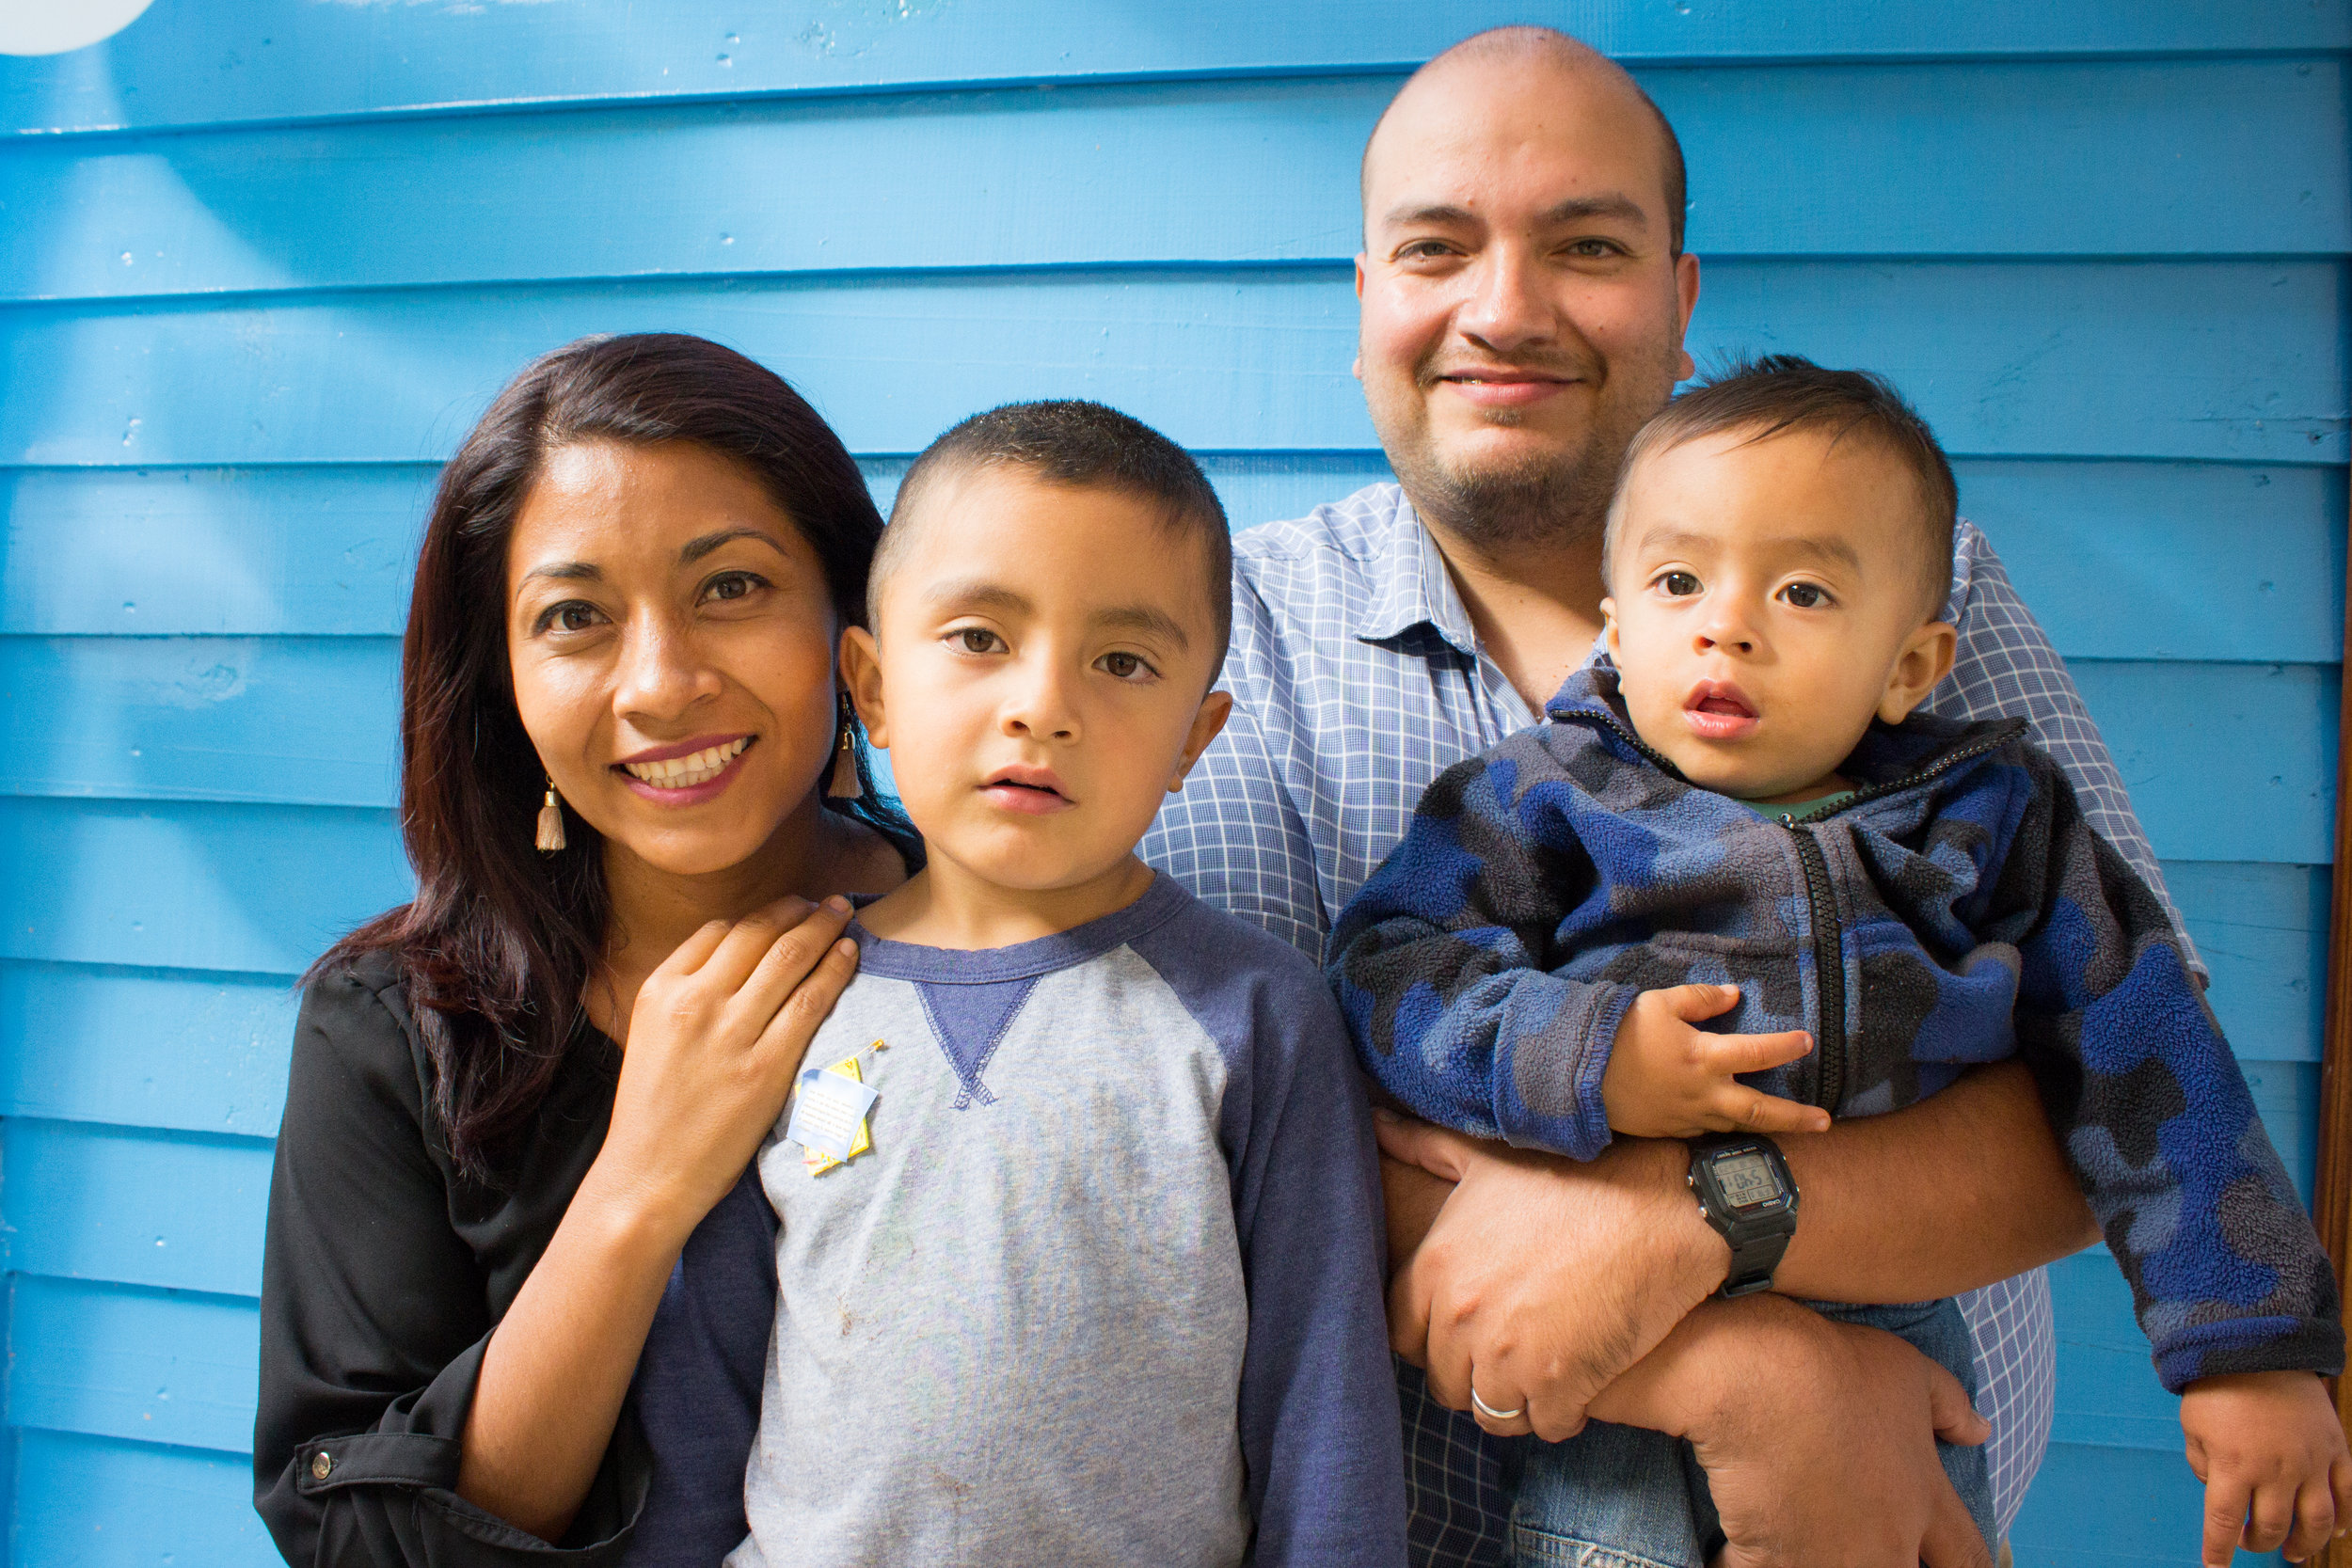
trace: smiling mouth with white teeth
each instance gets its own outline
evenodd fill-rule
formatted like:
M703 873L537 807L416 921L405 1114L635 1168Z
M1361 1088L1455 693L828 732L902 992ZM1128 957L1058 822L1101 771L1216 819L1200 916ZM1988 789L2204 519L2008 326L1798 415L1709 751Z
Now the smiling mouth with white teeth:
M684 756L644 763L625 763L618 765L632 777L654 787L675 789L694 787L716 779L751 743L753 737L748 736Z

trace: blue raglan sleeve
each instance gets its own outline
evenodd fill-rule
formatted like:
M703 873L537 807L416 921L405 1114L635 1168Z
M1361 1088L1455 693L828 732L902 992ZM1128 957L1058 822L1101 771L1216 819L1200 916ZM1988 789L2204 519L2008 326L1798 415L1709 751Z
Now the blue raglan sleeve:
M1617 1029L1638 991L1631 986L1577 980L1552 972L1553 936L1570 912L1599 894L1597 872L1570 822L1565 775L1538 727L1442 773L1424 794L1406 835L1343 911L1333 932L1327 972L1366 1069L1395 1101L1425 1119L1470 1133L1581 1159L1594 1159L1611 1140L1600 1085Z
M631 1397L653 1455L656 1478L622 1568L707 1568L739 1544L748 1532L743 1482L756 1434L770 1335L776 1310L776 1218L763 1192L755 1162L690 1235L655 1314L631 1384Z
M2162 1383L2175 1393L2201 1377L2254 1370L2339 1371L2344 1356L2335 1275L2259 1117L2244 1077L2203 996L2164 903L2088 821L2069 782L2045 754L2028 751L2023 766L2033 785L1994 895L1995 919L2032 920L2020 941L2019 1039L2055 1128L2128 1283Z
M1390 1568L1405 1563L1406 1511L1400 1414L1384 1310L1384 1218L1369 1106L1335 1006L1309 961L1261 931L1202 908L1136 946L1219 1045L1230 1070L1220 1120L1248 1300L1248 1333L1239 1393L1239 1432L1256 1534L1251 1561L1259 1568Z

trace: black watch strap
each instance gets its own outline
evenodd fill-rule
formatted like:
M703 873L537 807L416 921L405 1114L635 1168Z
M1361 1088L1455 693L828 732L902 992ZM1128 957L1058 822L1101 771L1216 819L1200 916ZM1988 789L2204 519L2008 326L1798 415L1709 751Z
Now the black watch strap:
M1726 1278L1716 1293L1724 1297L1736 1297L1769 1290L1793 1233L1793 1228L1753 1236L1742 1241L1725 1237L1732 1244L1732 1257Z

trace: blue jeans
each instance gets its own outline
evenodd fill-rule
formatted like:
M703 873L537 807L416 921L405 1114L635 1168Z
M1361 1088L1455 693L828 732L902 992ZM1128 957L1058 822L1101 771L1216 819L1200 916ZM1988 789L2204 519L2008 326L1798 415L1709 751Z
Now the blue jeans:
M1575 1438L1552 1445L1531 1437L1502 1441L1502 1483L1512 1501L1510 1561L1523 1568L1701 1568L1724 1542L1705 1476L1689 1444L1652 1431L1595 1421ZM1811 1306L1827 1317L1893 1332L1957 1376L1973 1400L1977 1391L1973 1341L1955 1300L1893 1307ZM1990 1478L1983 1449L1937 1443L1946 1472L1989 1544L1995 1541Z

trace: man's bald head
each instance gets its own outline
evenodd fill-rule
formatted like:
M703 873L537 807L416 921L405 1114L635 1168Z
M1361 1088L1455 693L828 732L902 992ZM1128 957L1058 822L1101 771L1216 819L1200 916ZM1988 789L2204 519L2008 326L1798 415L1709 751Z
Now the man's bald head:
M1638 103L1659 138L1661 177L1672 254L1679 256L1683 250L1688 174L1678 139L1664 114L1624 69L1587 44L1555 29L1529 24L1492 28L1469 37L1434 57L1412 75L1387 106L1367 140L1359 175L1368 223L1372 182L1385 131L1419 96L1455 83L1465 74L1517 77L1520 86L1564 91L1595 91L1622 95Z

